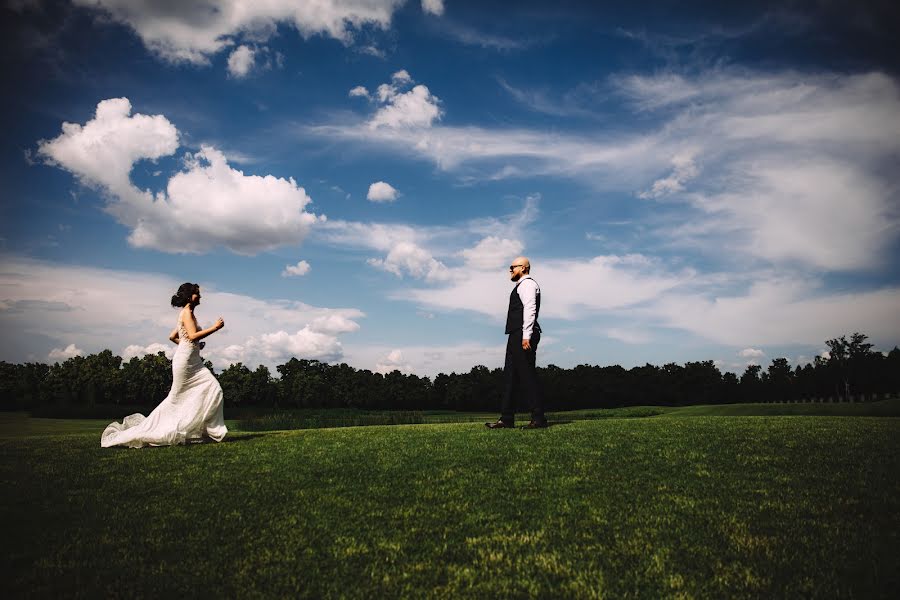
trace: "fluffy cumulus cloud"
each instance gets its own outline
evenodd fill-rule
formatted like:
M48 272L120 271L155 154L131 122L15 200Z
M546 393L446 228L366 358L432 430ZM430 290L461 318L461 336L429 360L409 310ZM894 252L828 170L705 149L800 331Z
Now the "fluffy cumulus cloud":
M227 68L230 75L235 78L242 78L247 76L253 68L255 64L255 59L256 51L245 45L241 45L232 51L227 60Z
M343 346L337 336L359 330L359 324L354 321L362 313L351 311L331 311L311 319L304 327L293 332L282 330L249 337L243 343L229 345L213 358L216 363L224 365L240 362L247 364L265 364L270 365L284 362L294 357L319 360L325 362L334 362L340 360L345 356Z
M384 374L392 372L396 370L405 373L412 373L414 369L412 365L404 359L403 352L397 349L394 349L376 363L375 371Z
M310 271L311 267L308 261L302 260L293 265L287 265L280 275L283 277L293 277L304 276Z
M304 210L311 199L294 180L270 176L247 175L229 165L223 153L212 146L202 146L198 152L185 155L185 168L171 177L165 190L155 193L137 188L129 179L134 163L142 159L154 160L174 153L178 147L178 131L164 116L131 115L131 104L126 98L100 101L94 118L83 125L64 123L60 137L39 142L38 153L47 163L70 171L84 184L104 191L108 198L106 210L132 230L128 240L136 247L152 248L170 253L205 252L219 245L241 254L252 254L283 245L301 243L311 226L321 219Z
M131 197L135 191L128 176L135 162L144 159L154 160L173 154L179 146L178 132L174 125L161 115L150 116L141 114L131 115L132 106L128 98L115 98L102 101L98 104L93 118L83 125L66 122L62 123L62 134L51 140L43 140L38 143L38 155L48 163L62 168L72 173L85 185L96 188L104 188L119 197Z
M353 30L366 26L388 28L394 12L405 0L319 0L315 2L297 2L293 0L271 0L264 2L246 2L242 0L221 0L214 3L202 2L160 2L156 0L74 0L74 4L91 9L109 19L127 25L138 35L149 50L167 61L208 64L211 56L235 44L235 40L246 38L263 41L274 35L279 25L290 25L305 38L319 34L334 38L348 44L352 42Z
M746 348L738 352L738 356L743 358L747 358L758 359L765 356L765 352L759 349L751 348Z
M63 348L53 348L48 355L49 360L55 362L62 362L73 357L82 355L85 353L73 343Z
M6 333L0 340L0 361L45 360L51 350L56 352L54 360L63 360L76 353L85 354L107 349L121 351L128 358L175 347L166 340L175 325L178 313L169 306L169 299L181 282L170 277L151 273L81 267L6 256L0 270L0 327ZM201 326L210 324L220 315L225 318L226 327L209 338L202 355L220 368L239 361L249 365L265 364L271 369L291 356L339 361L343 355L341 337L359 330L358 320L365 315L358 309L317 307L297 301L263 299L219 290L207 282L200 281L204 288L203 304L196 310Z
M433 95L426 86L420 84L407 91L402 91L414 82L406 69L393 73L391 82L380 85L377 89L374 99L381 105L368 122L368 127L373 130L381 128L390 129L405 129L409 130L431 127L435 120L439 120L442 115L439 98Z
M423 12L434 15L439 16L443 15L444 11L444 4L443 0L422 0L421 4Z
M369 187L367 195L367 199L373 202L381 203L394 201L399 197L399 193L394 187L387 183L382 181L378 181L371 184Z
M252 254L286 244L294 244L302 241L311 225L317 221L317 216L303 211L310 200L303 188L298 186L294 180L265 176L247 175L229 166L223 154L211 146L206 146L188 158L187 169L173 176L169 181L166 199L141 208L147 209L136 222L129 240L136 246L180 252L203 252L217 246L223 246L242 254ZM125 219L138 217L126 210Z
M361 86L356 86L349 91L348 95L351 97L360 97L369 98L369 92L365 87Z
M136 357L140 358L148 354L156 354L162 351L170 360L173 356L176 348L174 344L166 344L155 342L145 346L138 344L131 344L127 346L122 350L121 355L124 363Z
M343 346L334 336L316 331L309 327L305 327L293 333L279 331L252 337L243 344L227 346L222 353L222 364L240 362L247 364L265 364L282 363L293 357L299 357L327 362L338 361L343 355Z

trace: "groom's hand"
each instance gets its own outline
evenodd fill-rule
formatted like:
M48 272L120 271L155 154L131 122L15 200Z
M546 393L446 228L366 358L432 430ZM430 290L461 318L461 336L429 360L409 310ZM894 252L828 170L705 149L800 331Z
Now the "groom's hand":
M522 349L526 351L530 350L531 349L530 340L528 339L523 339L522 342Z

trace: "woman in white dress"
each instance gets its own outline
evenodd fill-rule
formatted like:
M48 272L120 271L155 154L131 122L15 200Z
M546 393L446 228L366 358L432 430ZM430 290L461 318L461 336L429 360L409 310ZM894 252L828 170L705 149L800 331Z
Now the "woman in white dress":
M204 365L199 354L201 340L224 327L224 320L220 317L212 327L200 330L194 315L194 309L200 302L201 297L199 284L183 283L171 300L172 307L183 307L179 315L177 324L169 339L178 345L172 361L173 384L168 395L146 418L141 414L128 415L122 423L112 422L101 435L101 447L122 446L135 447L183 444L202 441L207 438L217 442L223 440L227 432L223 416L223 395L221 387L211 372Z

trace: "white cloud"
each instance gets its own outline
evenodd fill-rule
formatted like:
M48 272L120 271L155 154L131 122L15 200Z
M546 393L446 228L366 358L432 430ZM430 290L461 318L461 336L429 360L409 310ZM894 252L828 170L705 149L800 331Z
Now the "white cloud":
M443 0L421 0L421 4L423 12L434 15L439 16L443 15L444 11L444 4Z
M779 159L774 157L736 164L726 178L724 192L692 195L691 202L705 214L702 231L696 224L672 230L672 235L689 238L690 243L696 243L700 237L707 237L714 241L726 238L727 245L741 252L756 256L776 264L793 262L825 270L863 269L878 265L883 251L900 229L897 207L891 203L889 188L882 181L852 164L822 158L811 160L783 156Z
M738 352L738 356L745 358L760 358L765 356L765 352L761 350L752 348L746 348Z
M497 50L502 52L520 50L541 42L539 39L515 39L501 35L488 33L457 23L446 21L441 26L439 32L456 41L465 45Z
M363 54L366 54L377 58L384 59L386 58L386 52L374 45L368 45L366 46L360 47L358 51Z
M318 217L304 211L311 199L293 179L248 175L229 166L223 152L205 144L198 152L186 155L185 169L170 178L165 192L155 193L135 187L129 179L135 162L141 159L154 159L173 154L178 146L178 131L164 116L130 115L131 105L126 98L100 101L94 118L83 125L64 123L62 134L55 139L39 141L38 153L48 163L72 172L83 184L103 190L108 194L107 211L132 230L128 241L133 245L171 253L204 252L220 245L240 254L252 254L287 244L299 244Z
M49 360L55 362L63 362L68 359L78 356L82 356L85 352L81 349L76 347L73 342L64 348L53 348L48 355Z
M406 85L412 82L412 79L409 73L404 69L393 73L391 78L393 83L398 86Z
M154 160L174 153L178 147L178 130L162 115L151 116L140 114L131 115L131 102L126 98L114 98L98 102L94 118L83 125L63 122L61 135L51 140L38 141L38 155L48 163L62 168L72 173L86 186L107 189L115 196L129 197L140 193L131 184L129 177L133 164L142 159Z
M175 344L166 344L155 342L145 346L138 344L130 344L123 349L120 355L123 359L123 363L129 361L135 357L139 358L148 354L156 354L163 351L170 360L174 355L176 348Z
M337 335L359 331L360 325L351 319L362 315L357 311L329 311L312 319L301 329L293 333L283 330L256 336L252 336L242 343L229 345L214 360L218 365L225 366L239 361L249 365L282 363L293 357L319 360L326 362L335 362L344 359L344 348Z
M699 171L694 162L692 153L688 152L683 152L672 158L673 172L665 178L660 179L654 182L650 189L638 194L639 197L645 199L653 199L662 197L671 194L684 191L686 182L692 179L698 175Z
M520 241L492 236L488 236L479 241L475 246L462 250L461 254L468 267L481 270L490 270L503 269L509 262L522 253L524 246Z
M433 95L425 85L417 85L407 92L400 91L412 82L412 78L406 70L401 70L394 73L390 84L381 84L376 91L377 101L382 105L368 122L368 129L375 129L383 128L392 129L414 129L431 127L434 121L440 119L442 112L439 105L441 100Z
M349 97L360 97L369 98L369 92L365 87L361 86L356 86L349 91Z
M203 252L218 246L224 246L237 253L252 254L287 244L299 244L318 217L303 211L311 199L294 180L265 176L247 175L230 167L221 152L209 146L205 146L188 160L188 169L171 177L167 190L167 202L157 202L136 214L130 211L123 218L141 217L128 240L137 247L150 247L169 252ZM203 220L193 217L203 213Z
M242 362L249 365L260 364L272 365L282 363L293 357L318 360L325 362L336 362L344 356L343 346L335 336L315 331L308 326L292 334L282 330L251 337L242 344L228 345L213 362L218 366L225 366L238 362Z
M360 328L359 324L349 318L346 315L338 313L332 313L317 317L309 323L308 328L312 331L320 333L331 334L351 333L356 331Z
M227 68L230 75L235 78L245 78L253 68L255 64L255 51L245 45L239 45L229 56L227 62Z
M725 345L740 346L803 344L818 345L838 332L860 331L871 332L885 345L893 344L900 334L900 288L894 287L858 292L828 291L818 281L799 278L760 277L743 293L670 293L635 314Z
M310 271L311 267L307 261L302 260L294 265L287 265L280 275L283 277L301 276L305 275Z
M397 190L389 184L381 181L370 184L367 195L367 199L374 202L393 202L398 198L399 194Z
M375 371L384 374L386 374L396 370L408 374L414 371L413 367L409 362L405 362L402 351L395 349L390 352L377 363L375 367Z
M417 85L407 93L399 93L389 98L383 107L378 110L369 123L370 128L386 127L393 128L407 127L411 128L420 127L430 127L435 120L441 118L442 112L438 105L440 101L437 97L432 95L427 87L423 85Z
M241 0L220 0L213 4L193 2L162 3L156 0L74 0L75 4L102 12L113 20L128 25L138 35L149 50L167 61L208 64L210 56L234 44L236 39L243 38L264 41L275 35L280 24L292 26L305 38L319 34L337 39L347 44L352 43L352 30L369 25L384 29L389 27L394 12L405 0L320 0L311 3L288 0L271 0L264 2L245 2Z
M677 149L662 139L651 136L626 137L620 134L606 136L609 141L598 141L596 137L516 128L492 129L474 126L433 126L433 121L443 114L436 99L432 102L426 88L410 109L410 119L404 123L401 111L390 104L379 110L370 121L356 125L336 124L313 126L305 129L309 134L356 143L368 143L401 153L432 160L441 170L454 171L466 167L474 168L481 164L488 165L481 178L488 179L522 176L551 175L585 178L599 183L614 181L617 188L634 189L667 165ZM495 163L500 159L511 163L498 170ZM383 91L389 99L389 91Z
M373 266L402 277L405 272L415 278L423 278L429 280L440 280L448 278L449 274L443 264L435 259L428 250L409 242L397 242L389 251L384 259L374 258L367 259L367 263Z

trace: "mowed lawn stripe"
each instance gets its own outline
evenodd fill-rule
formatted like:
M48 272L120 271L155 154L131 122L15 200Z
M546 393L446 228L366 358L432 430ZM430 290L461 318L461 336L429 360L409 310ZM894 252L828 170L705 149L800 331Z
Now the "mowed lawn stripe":
M101 450L97 434L0 440L7 575L4 596L132 596L189 595L345 597L781 597L887 597L897 586L900 513L900 419L851 417L698 417L687 419L609 419L571 422L536 431L489 431L477 424L420 425L327 429L232 435L226 443L186 447Z

